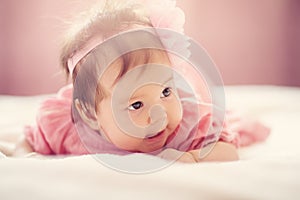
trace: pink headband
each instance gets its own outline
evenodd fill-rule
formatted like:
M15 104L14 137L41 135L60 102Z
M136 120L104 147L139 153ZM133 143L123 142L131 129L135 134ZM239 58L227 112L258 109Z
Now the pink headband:
M94 37L86 43L86 45L82 48L75 52L73 56L68 59L68 64L67 62L69 72L72 77L72 75L76 65L78 64L78 62L92 50L97 46L103 42L104 40L102 36L103 35L98 35L98 37Z
M149 18L153 27L158 28L165 28L173 30L179 32L183 33L183 27L185 20L185 16L183 12L180 8L176 7L176 0L141 0L149 12ZM73 53L73 55L69 58L67 63L69 72L72 77L72 75L74 70L79 61L91 51L96 47L102 43L104 39L102 35L97 35L92 38L86 42L84 46Z

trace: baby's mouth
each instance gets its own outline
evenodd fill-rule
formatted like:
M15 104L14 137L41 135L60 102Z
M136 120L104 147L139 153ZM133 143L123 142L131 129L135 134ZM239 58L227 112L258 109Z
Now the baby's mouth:
M146 139L152 139L158 137L163 134L165 130L163 130L155 134L150 136L146 136Z

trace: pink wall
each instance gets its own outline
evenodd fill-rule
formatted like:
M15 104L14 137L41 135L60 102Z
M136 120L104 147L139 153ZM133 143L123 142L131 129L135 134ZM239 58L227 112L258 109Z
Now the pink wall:
M289 60L289 64L287 65L291 66L290 75L291 81L289 82L293 85L300 85L300 1L296 0L292 0L290 6L290 10L289 8L290 13L288 21L289 21L291 25L290 27L287 35L290 39L288 43L290 47L288 52Z
M3 92L5 88L4 87L4 69L3 71L4 65L4 55L5 57L4 48L4 28L2 27L6 27L4 25L4 17L6 13L5 12L4 5L1 1L0 6L0 29L1 27L0 36L0 94L2 90Z
M65 83L65 77L60 71L58 60L59 54L59 47L66 20L80 9L84 9L82 2L88 3L93 1L65 0L28 0L24 1L14 0L0 0L0 7L4 7L4 12L1 17L3 22L1 30L2 35L0 39L5 41L1 47L1 57L3 57L0 67L1 78L0 83L0 94L7 94L28 95L54 92Z
M201 43L208 51L219 68L226 84L272 84L295 85L300 85L300 61L299 56L300 52L299 33L300 24L299 20L300 16L300 1L296 0L228 0L224 1L220 0L215 0L207 1L202 0L198 1L191 1L194 5L181 1L180 4L188 14L187 19L186 30L189 35ZM295 32L298 28L298 34ZM297 35L298 44L296 40Z
M300 1L296 0L212 0L208 1L200 0L178 0L178 4L186 11L186 33L199 42L205 47L219 68L226 84L263 84L300 85L300 61L298 57L300 53L300 20ZM82 9L97 0L82 1L76 0L28 0L24 1L14 0L0 0L0 94L7 94L28 95L55 92L64 82L63 74L58 74L59 70L58 61L60 37L63 31L63 20L67 19L78 10Z

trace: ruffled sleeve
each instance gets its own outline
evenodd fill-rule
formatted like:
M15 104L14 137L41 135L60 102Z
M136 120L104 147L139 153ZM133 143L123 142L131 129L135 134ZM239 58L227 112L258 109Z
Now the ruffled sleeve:
M55 97L45 100L41 105L38 111L36 119L36 126L29 126L25 127L25 136L27 140L34 150L35 151L42 154L84 154L88 153L81 141L77 132L71 116L72 92L72 87L73 86L69 85L64 87L59 91Z
M202 148L209 144L214 143L220 141L233 144L236 148L241 147L252 145L252 144L262 142L266 140L270 133L270 129L258 121L251 120L245 117L243 117L232 111L227 111L224 122L222 124L218 119L213 118L211 114L204 115L199 122L196 133L193 137L193 140L188 150L192 150Z
M259 121L250 119L246 117L240 115L236 112L232 111L227 111L224 126L219 138L220 141L228 142L233 144L237 147L241 147L248 146L255 143L262 142L266 140L270 133L270 128L264 125L260 122Z

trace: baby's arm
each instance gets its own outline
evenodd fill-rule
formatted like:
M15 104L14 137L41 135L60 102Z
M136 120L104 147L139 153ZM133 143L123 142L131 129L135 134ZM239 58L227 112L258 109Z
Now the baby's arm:
M201 162L212 161L234 161L239 159L237 151L234 145L228 143L222 142L216 142L218 143L208 145L202 149L190 150L192 151L187 152L183 152L173 149L170 148L166 149L158 155L160 157L169 160L176 160L180 162L191 163ZM206 152L208 153L203 153Z
M196 162L211 161L234 161L239 159L239 158L236 147L232 144L224 142L220 142L220 141L214 144L211 144L202 149L192 150L188 152L186 152L192 154ZM202 151L207 152L206 154L202 153L203 155L202 157L201 152Z

